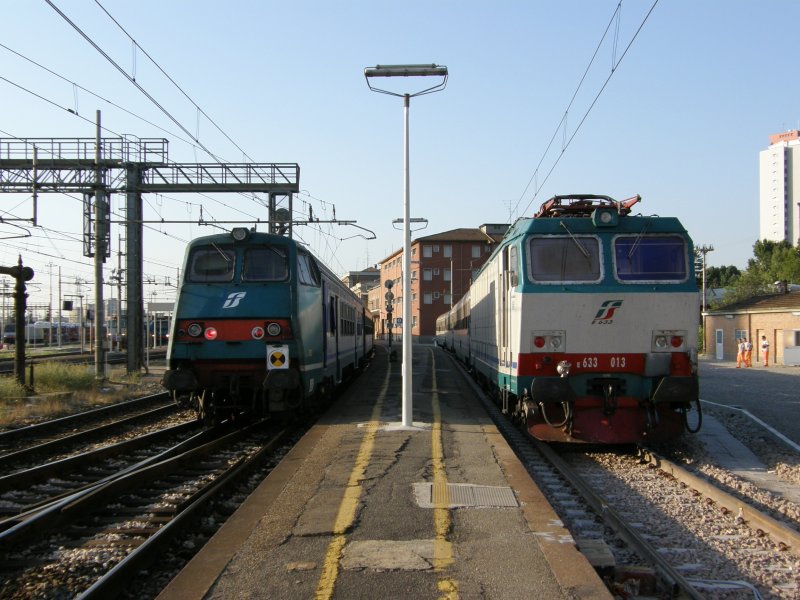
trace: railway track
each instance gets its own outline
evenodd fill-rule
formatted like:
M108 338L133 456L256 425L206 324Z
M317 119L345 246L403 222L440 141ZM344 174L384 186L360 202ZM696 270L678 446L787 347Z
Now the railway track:
M57 352L46 354L38 354L26 356L26 368L30 368L30 366L48 362L61 362L71 364L94 364L94 356L91 351L85 352L73 351L71 352ZM0 358L0 376L9 376L14 373L15 363L14 358ZM105 361L109 364L125 364L127 361L127 353L116 351L107 353ZM149 355L151 360L163 359L166 355L166 349L149 349Z
M142 434L130 431L127 439L56 460L50 460L0 477L0 532L5 530L32 516L61 499L91 487L102 481L115 477L129 469L140 468L197 445L210 436L210 432L202 431L200 423L195 420L187 420L177 424L171 423L164 427Z
M548 497L578 546L587 555L615 592L627 598L642 595L661 597L716 598L797 598L800 592L795 574L800 566L800 537L793 522L781 522L755 507L758 503L743 496L732 496L712 479L699 476L651 451L621 453L575 449L560 451L532 440L513 426L490 400L480 394L487 409L534 479Z
M7 598L26 598L34 596L98 598L116 595L136 572L153 561L160 552L212 502L228 490L245 474L266 460L288 435L287 430L277 431L268 423L263 422L229 432L220 427L215 438L189 449L174 449L157 460L135 465L60 500L0 533L0 596Z
M178 409L165 392L130 400L56 419L36 424L0 432L0 472L10 472L18 465L43 457L51 460L73 448L103 439L140 423L159 419L166 415L176 413Z

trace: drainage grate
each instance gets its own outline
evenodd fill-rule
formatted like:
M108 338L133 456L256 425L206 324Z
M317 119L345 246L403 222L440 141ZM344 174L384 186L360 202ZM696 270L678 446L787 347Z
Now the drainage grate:
M457 484L435 485L431 483L413 483L415 497L418 505L422 508L431 508L443 506L450 508L460 508L515 507L519 506L511 488L506 486L490 486L467 484Z

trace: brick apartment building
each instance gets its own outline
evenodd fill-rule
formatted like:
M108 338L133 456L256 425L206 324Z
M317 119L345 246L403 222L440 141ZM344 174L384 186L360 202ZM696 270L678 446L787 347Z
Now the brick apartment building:
M469 288L471 280L491 254L508 229L507 224L485 224L477 228L460 228L411 240L411 294L412 336L415 341L431 342L435 334L436 317L449 310L451 305L459 300ZM380 290L371 292L370 308L377 303L380 313L375 325L376 336L385 337L388 332L388 328L385 297L387 280L393 281L393 321L402 316L402 300L404 292L402 278L403 248L384 258L379 264L380 274ZM401 333L401 328L396 326L392 329L395 335Z

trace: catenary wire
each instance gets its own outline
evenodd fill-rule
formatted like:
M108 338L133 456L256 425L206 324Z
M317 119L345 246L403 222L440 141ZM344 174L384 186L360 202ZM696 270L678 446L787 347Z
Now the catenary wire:
M156 67L210 123L248 159L252 162L257 162L249 156L247 152L243 149L213 120L181 87L159 64L126 30L108 11L98 0L94 0L101 9L117 26L131 41Z
M574 138L580 129L616 71L619 65L625 57L658 3L659 0L655 0L626 47L624 51L616 62L612 67L611 71L589 106L570 137L565 141L564 146L543 180L537 187L527 205L521 212L524 213L528 210L544 185L548 180ZM539 167L532 175L531 180L535 177ZM517 206L522 201L525 191L523 195L517 203ZM525 188L526 192L530 184L530 180ZM563 117L556 131L559 130Z

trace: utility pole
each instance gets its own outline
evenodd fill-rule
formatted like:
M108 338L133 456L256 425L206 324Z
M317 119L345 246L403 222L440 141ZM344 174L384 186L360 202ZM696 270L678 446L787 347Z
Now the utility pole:
M104 351L105 337L102 332L105 325L103 287L103 265L105 261L106 223L105 215L106 197L104 183L104 171L101 165L102 154L101 137L101 110L96 110L96 149L95 154L96 182L94 214L95 226L95 245L94 256L95 278L95 310L94 314L95 344L95 380L105 380L105 358Z
M49 324L48 335L48 345L52 347L52 329L53 315L52 308L53 291L52 289L53 285L53 281L52 277L53 273L53 268L54 264L50 262L46 265L49 269L49 295L48 320Z
M62 289L61 268L59 264L58 271L58 321L57 330L58 348L60 349L62 346Z
M706 300L706 257L707 253L714 251L713 245L703 245L695 249L702 255L702 310L705 311L707 303Z

